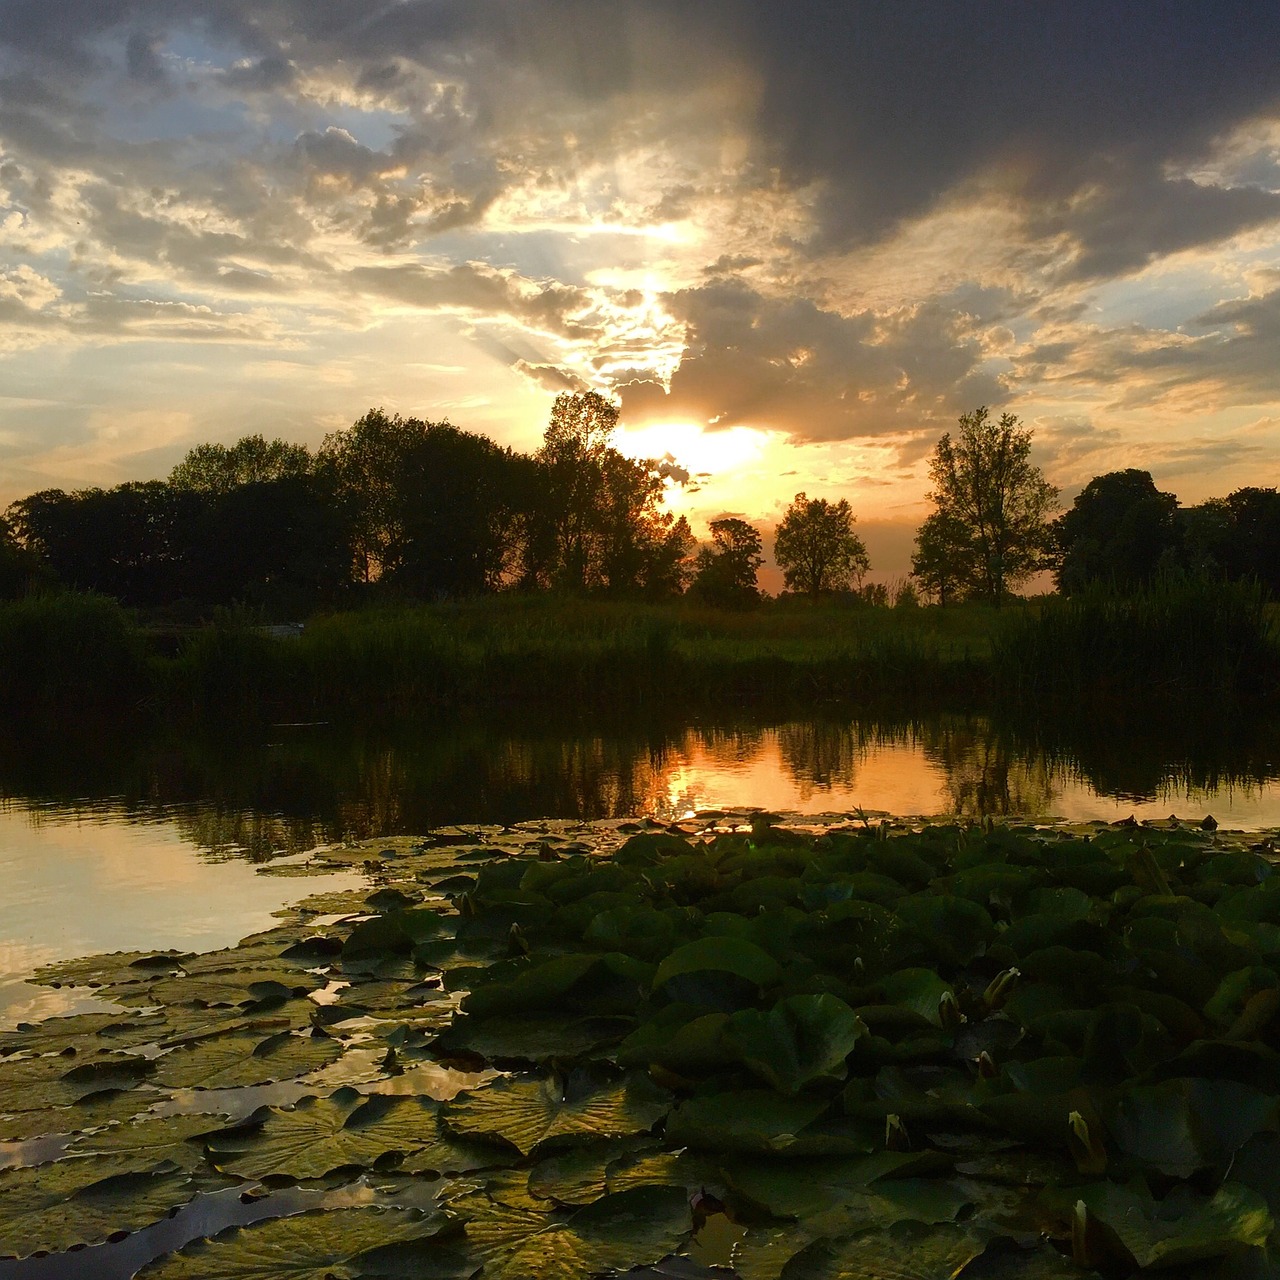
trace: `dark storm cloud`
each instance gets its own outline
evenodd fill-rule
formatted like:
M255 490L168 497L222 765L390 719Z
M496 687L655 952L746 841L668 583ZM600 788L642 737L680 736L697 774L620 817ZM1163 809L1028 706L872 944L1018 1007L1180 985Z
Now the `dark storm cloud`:
M241 90L287 89L297 71L348 66L361 89L391 94L413 84L413 65L445 68L465 81L476 111L467 124L480 134L535 122L542 107L565 96L592 109L605 146L610 102L635 92L672 93L721 77L746 74L758 87L756 171L778 172L794 187L820 183L818 249L874 241L975 179L998 171L1005 197L1024 209L1032 234L1072 240L1069 273L1091 278L1130 270L1161 254L1209 242L1279 215L1276 195L1255 188L1223 189L1193 184L1175 172L1233 126L1280 103L1280 7L1247 0L1187 0L1159 5L1090 0L1039 6L1019 0L814 0L798 7L760 0L410 0L381 4L333 0L9 0L0 41L30 58L81 70L100 64L113 40L123 41L131 74L160 86L165 74L156 51L162 38L189 27L237 47L243 58L223 79ZM677 185L664 206L673 217L689 207L695 193ZM591 123L578 117L571 127L591 133Z
M925 303L880 314L872 310L845 316L805 300L769 298L740 281L724 280L669 296L666 306L688 326L689 346L666 394L656 383L637 381L622 388L623 407L630 420L684 418L721 427L744 425L781 427L806 440L833 440L918 427L936 419L951 419L966 407L1005 400L1008 391L981 367L984 356L977 338L965 331L963 316Z

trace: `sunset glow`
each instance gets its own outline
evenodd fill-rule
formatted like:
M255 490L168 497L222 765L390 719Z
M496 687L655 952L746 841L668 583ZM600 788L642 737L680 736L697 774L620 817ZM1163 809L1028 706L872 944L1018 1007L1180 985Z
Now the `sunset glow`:
M293 0L206 5L105 6L74 0L51 26L36 8L19 7L0 38L0 497L163 476L191 445L258 432L313 444L375 405L480 431L521 449L536 447L552 397L567 388L605 391L622 401L624 452L670 459L697 479L671 493L698 529L729 510L769 526L797 490L848 495L864 520L911 528L924 511L924 457L943 430L980 403L1015 412L1036 431L1037 461L1068 499L1099 469L1141 466L1186 503L1275 478L1280 449L1277 300L1280 295L1280 104L1269 15L1239 28L1187 11L1188 29L1171 44L1155 11L1074 9L1063 31L1015 9L971 20L944 6L906 43L889 13L854 5L797 22L773 6L494 6L403 4L320 13ZM1230 91L1211 91L1198 71L1211 55ZM1086 33L1106 28L1112 59L1093 59ZM900 551L875 571L906 570Z

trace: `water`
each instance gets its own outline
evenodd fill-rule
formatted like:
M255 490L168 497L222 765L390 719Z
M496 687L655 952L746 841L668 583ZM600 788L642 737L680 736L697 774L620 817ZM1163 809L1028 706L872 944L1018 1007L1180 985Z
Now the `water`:
M1228 828L1280 827L1280 727L1229 725L1189 737L1139 730L1055 733L998 726L981 717L941 717L903 725L834 718L780 723L646 724L599 729L431 723L385 737L318 726L281 726L253 740L148 740L102 737L43 744L9 743L0 760L0 1025L94 1006L81 998L21 981L38 964L99 951L169 947L200 950L226 945L271 923L271 911L313 890L355 883L350 875L320 881L255 875L255 864L296 856L322 842L418 832L449 823L518 821L538 817L611 817L647 814L670 820L698 810L747 806L807 814L887 811L899 815L1023 815L1037 819L1200 818L1208 812Z

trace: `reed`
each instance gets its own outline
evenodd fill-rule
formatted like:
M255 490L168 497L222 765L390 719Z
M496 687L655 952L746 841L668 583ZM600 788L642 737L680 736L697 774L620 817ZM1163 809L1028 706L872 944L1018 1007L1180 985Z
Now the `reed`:
M137 711L153 691L143 640L126 611L112 599L92 594L56 593L0 603L0 711L10 717L37 716L48 721L115 715Z
M995 638L993 652L994 685L1005 696L1034 704L1084 702L1094 706L1123 706L1139 700L1169 703L1233 703L1271 698L1280 684L1280 654L1270 625L1264 593L1256 584L1219 582L1187 577L1170 577L1128 596L1101 589L1046 604L1037 614L1025 614Z

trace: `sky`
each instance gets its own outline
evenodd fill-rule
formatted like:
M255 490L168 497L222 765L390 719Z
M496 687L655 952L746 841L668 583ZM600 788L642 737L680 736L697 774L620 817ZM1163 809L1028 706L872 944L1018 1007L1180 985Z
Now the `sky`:
M0 0L0 505L48 486L70 489L164 476L192 445L260 433L315 445L374 406L478 431L522 450L537 447L555 393L596 388L621 402L623 452L673 460L691 474L667 499L703 535L709 520L735 514L770 530L796 493L850 500L879 577L906 573L914 528L928 511L928 458L940 435L978 405L1015 414L1034 432L1033 457L1068 502L1093 475L1135 465L1186 503L1280 480L1280 6L1248 0L792 0Z

